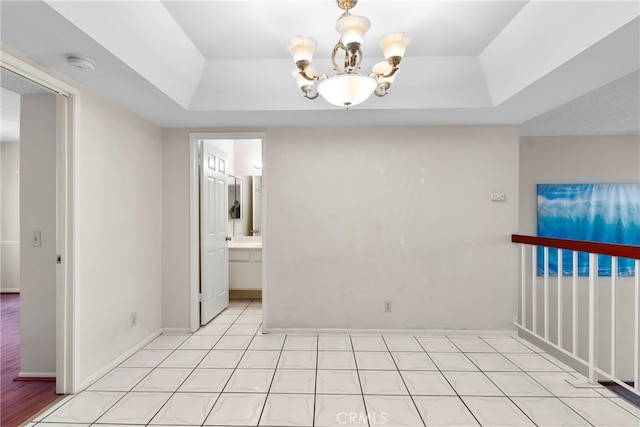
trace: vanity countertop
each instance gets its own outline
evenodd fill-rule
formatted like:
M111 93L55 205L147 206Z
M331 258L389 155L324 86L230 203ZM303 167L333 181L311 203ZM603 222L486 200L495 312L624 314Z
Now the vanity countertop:
M238 249L242 248L255 249L261 249L262 247L262 242L238 242L230 241L228 245L229 250L230 249Z
M234 238L228 243L228 247L231 249L237 248L236 249L244 248L243 249L262 249L262 238L259 236L238 236Z

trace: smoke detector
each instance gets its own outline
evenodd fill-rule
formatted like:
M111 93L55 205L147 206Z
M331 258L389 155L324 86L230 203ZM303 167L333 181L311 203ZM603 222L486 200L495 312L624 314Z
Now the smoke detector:
M84 57L76 56L67 56L67 61L68 65L77 70L80 71L86 72L95 70L95 62L92 60Z

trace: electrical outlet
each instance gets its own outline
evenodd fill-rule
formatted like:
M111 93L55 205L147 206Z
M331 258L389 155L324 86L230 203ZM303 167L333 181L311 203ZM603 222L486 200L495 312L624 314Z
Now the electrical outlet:
M390 300L386 300L385 302L384 300L384 312L387 313L391 313L392 311L392 303Z
M136 312L132 312L130 317L130 321L131 327L135 327L137 324L137 314Z

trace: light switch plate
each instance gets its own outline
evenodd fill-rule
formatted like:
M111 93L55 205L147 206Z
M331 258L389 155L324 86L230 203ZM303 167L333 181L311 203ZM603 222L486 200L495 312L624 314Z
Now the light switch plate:
M32 247L41 247L41 231L33 231L32 234Z

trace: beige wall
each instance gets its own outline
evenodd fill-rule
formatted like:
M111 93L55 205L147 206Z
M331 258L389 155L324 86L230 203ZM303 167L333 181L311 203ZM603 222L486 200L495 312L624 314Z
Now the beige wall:
M189 188L189 131L185 129L163 129L162 133L163 149L163 180L162 267L162 327L167 328L190 329L190 302L189 217L189 205L190 201Z
M470 329L509 329L515 310L516 253L508 238L517 228L518 202L518 128L509 126L463 127L367 128L343 130L337 129L275 129L267 134L265 171L267 203L266 245L267 263L267 328ZM506 202L490 202L490 192L506 192ZM384 300L392 301L393 313L383 313Z
M82 91L80 133L76 147L75 166L76 200L76 282L75 319L76 329L77 383L83 384L120 355L161 330L162 270L162 200L163 174L161 129L88 91ZM131 312L137 312L137 326L130 327Z
M271 129L266 132L265 170L267 206L267 311L269 328L448 328L499 329L510 328L515 309L515 282L517 271L515 249L509 242L510 234L517 231L518 185L518 129L510 126L481 127L437 127L353 129L347 134L341 129ZM188 133L186 129L163 130L165 184L164 189L163 262L164 327L187 328L189 323L188 196ZM488 195L496 190L507 193L507 202L491 202ZM382 314L383 301L388 299L393 301L393 314Z
M524 234L536 235L537 215L536 184L551 183L611 183L638 182L640 178L640 138L636 136L599 136L595 137L522 137L520 143L520 231Z
M20 245L20 276L21 280L20 317L21 376L55 376L56 368L56 266L55 262L56 250L56 140L57 130L56 96L51 94L43 95L24 95L21 99L20 132L21 137L20 164ZM34 247L32 240L32 231L41 231L40 247Z
M20 147L18 142L2 142L0 146L1 168L1 199L0 204L1 208L0 241L0 291L8 291L15 292L20 290L20 228L20 194L19 155Z

